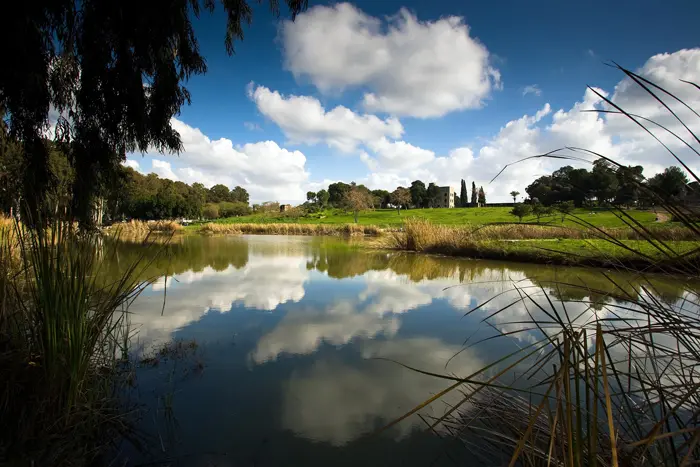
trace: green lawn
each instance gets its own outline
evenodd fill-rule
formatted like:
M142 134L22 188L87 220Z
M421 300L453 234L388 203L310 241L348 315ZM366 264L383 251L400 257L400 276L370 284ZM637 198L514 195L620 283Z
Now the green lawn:
M597 239L589 240L562 239L564 240L532 240L512 241L490 240L455 248L450 245L436 245L422 250L423 252L477 258L548 264L579 266L610 267L615 268L621 266L629 269L671 271L677 272L685 269L691 264L697 264L699 243L694 241L670 241L665 243L671 250L668 255L644 241L626 240L621 242L633 251L607 241ZM678 261L677 255L690 254L686 259L687 263Z
M436 224L451 225L471 224L477 225L501 222L517 222L517 218L508 213L512 208L504 207L488 207L484 208L455 208L415 209L404 211L399 215L395 209L381 209L362 212L359 216L359 223L365 225L376 225L382 227L398 226L408 217L418 217L427 219ZM296 218L284 215L253 215L216 220L217 223L269 223L274 222L281 223L288 222L312 224L345 224L355 222L352 213L346 213L339 210L329 210L322 212ZM611 212L601 210L577 209L573 214L584 220L600 227L621 227L625 224ZM642 224L655 223L655 216L653 212L630 210L629 214ZM559 215L540 220L553 225L562 225ZM575 223L567 219L563 225L575 226ZM527 222L536 222L535 217L530 217L523 220Z

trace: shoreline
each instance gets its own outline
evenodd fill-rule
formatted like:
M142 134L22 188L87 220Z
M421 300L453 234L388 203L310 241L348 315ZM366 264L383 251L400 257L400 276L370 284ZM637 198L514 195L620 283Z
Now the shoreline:
M514 262L526 264L538 264L550 266L562 266L604 269L616 269L631 272L652 273L669 272L680 274L690 271L700 263L700 256L696 255L687 259L682 263L653 258L649 259L640 256L624 255L627 251L620 247L616 249L618 254L604 254L583 256L564 250L556 250L556 244L552 249L543 248L538 245L533 245L534 241L524 240L516 243L522 243L525 248L504 248L505 244L495 245L486 242L468 247L463 247L455 249L447 247L433 247L417 250L379 246L374 248L420 254L469 259L475 259ZM688 244L685 249L700 248L700 242L682 242ZM560 246L571 246L572 240L562 240L556 243Z
M666 256L646 240L616 240L621 246L586 232L574 232L575 238L563 238L556 235L563 233L572 234L572 229L563 230L525 224L486 226L476 229L478 235L464 227L453 227L434 225L423 222L408 222L404 231L378 229L377 227L352 224L205 224L185 227L172 223L162 223L164 230L150 230L142 228L135 232L125 228L122 233L126 237L132 234L145 239L147 235L196 235L207 236L230 235L287 235L344 237L365 240L357 244L362 248L412 252L461 258L509 261L532 264L585 267L611 269L621 269L638 272L673 272L682 273L698 265L700 255L694 254L680 260L672 256L682 255L700 248L700 241L670 240L663 242L670 247ZM540 238L521 238L534 232ZM107 229L106 233L112 237L115 229ZM676 233L670 237L685 238ZM630 235L616 235L624 238ZM518 238L501 238L497 237L522 237ZM521 232L526 227L529 232Z

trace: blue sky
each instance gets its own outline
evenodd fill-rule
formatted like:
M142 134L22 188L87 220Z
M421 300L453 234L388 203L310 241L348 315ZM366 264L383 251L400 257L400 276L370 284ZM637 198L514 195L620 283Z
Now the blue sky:
M279 20L271 15L266 5L254 5L254 22L230 58L223 45L225 20L222 11L195 21L200 48L208 63L208 73L189 80L192 104L183 108L175 123L186 147L181 155L131 155L129 163L140 170L182 180L245 186L254 200L301 201L306 190L317 190L333 180L354 181L390 190L417 178L458 187L461 177L485 186L489 201L507 200L512 189L522 192L535 176L547 173L562 164L551 161L534 161L518 166L490 185L489 181L508 161L571 144L596 149L626 162L643 164L648 175L673 162L626 123L579 111L600 106L600 100L585 89L590 84L649 116L663 118L650 102L643 102L617 71L603 64L611 60L646 74L693 102L699 97L676 79L700 80L700 40L696 26L700 2L674 2L672 7L656 2L537 2L373 1L344 4L310 1L309 9L290 24L284 12Z

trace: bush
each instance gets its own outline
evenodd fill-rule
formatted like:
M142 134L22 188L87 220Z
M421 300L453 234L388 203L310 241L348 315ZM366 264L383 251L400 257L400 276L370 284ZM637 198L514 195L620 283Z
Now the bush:
M530 214L532 210L531 206L527 204L517 203L510 212L511 215L518 217L520 222L522 222L522 219Z
M229 217L242 216L247 215L251 213L251 209L246 203L240 202L220 202L218 206L220 217Z
M537 219L538 224L541 218L552 215L552 208L539 203L534 203L532 206L532 213Z
M220 216L219 207L217 204L207 204L203 209L202 214L203 212L203 217L206 219L216 219Z
M561 214L561 219L563 223L565 219L568 214L574 211L575 206L573 201L565 201L563 202L559 202L555 204L554 208Z

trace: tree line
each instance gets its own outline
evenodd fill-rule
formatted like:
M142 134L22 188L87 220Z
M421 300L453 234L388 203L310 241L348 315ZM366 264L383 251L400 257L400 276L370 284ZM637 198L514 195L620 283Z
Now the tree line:
M238 216L250 214L249 197L247 190L239 186L230 189L221 183L208 188L200 183L187 184L183 182L160 178L155 174L144 175L130 168L123 168L117 188L110 196L105 213L110 220L137 219L145 220L182 218L197 219L203 217L209 219Z
M361 204L370 208L387 208L391 207L401 209L437 207L441 204L439 198L439 186L431 181L427 186L422 180L414 180L409 187L398 186L393 192L382 189L371 190L364 185L353 182L349 184L342 182L331 183L328 187L317 192L307 191L307 201L304 206L308 209L343 208L353 207L352 205ZM476 183L472 182L471 201L467 194L466 183L462 179L460 196L455 194L455 207L462 207L477 206L486 204L486 195L483 187L476 188Z
M690 184L685 172L678 167L672 166L648 179L644 178L642 166L615 166L603 158L594 161L591 171L584 168L575 169L570 166L565 166L548 175L537 178L525 190L529 197L528 202L539 203L545 206L552 206L558 203L571 202L575 207L613 205L627 207L648 207L657 204L658 197L671 201L678 202L684 201L688 195L695 193L697 183Z
M229 217L250 214L248 190L239 186L230 189L221 183L208 188L200 183L187 184L183 182L160 178L154 173L144 175L128 167L120 166L114 172L114 178L100 187L93 205L93 215L98 223L129 219L154 220L180 218L208 218ZM25 168L21 145L8 145L0 153L0 210L7 214L18 212L23 200L22 173ZM47 204L51 205L53 211L70 208L73 197L76 173L61 146L47 141L50 183L52 188L47 199Z

